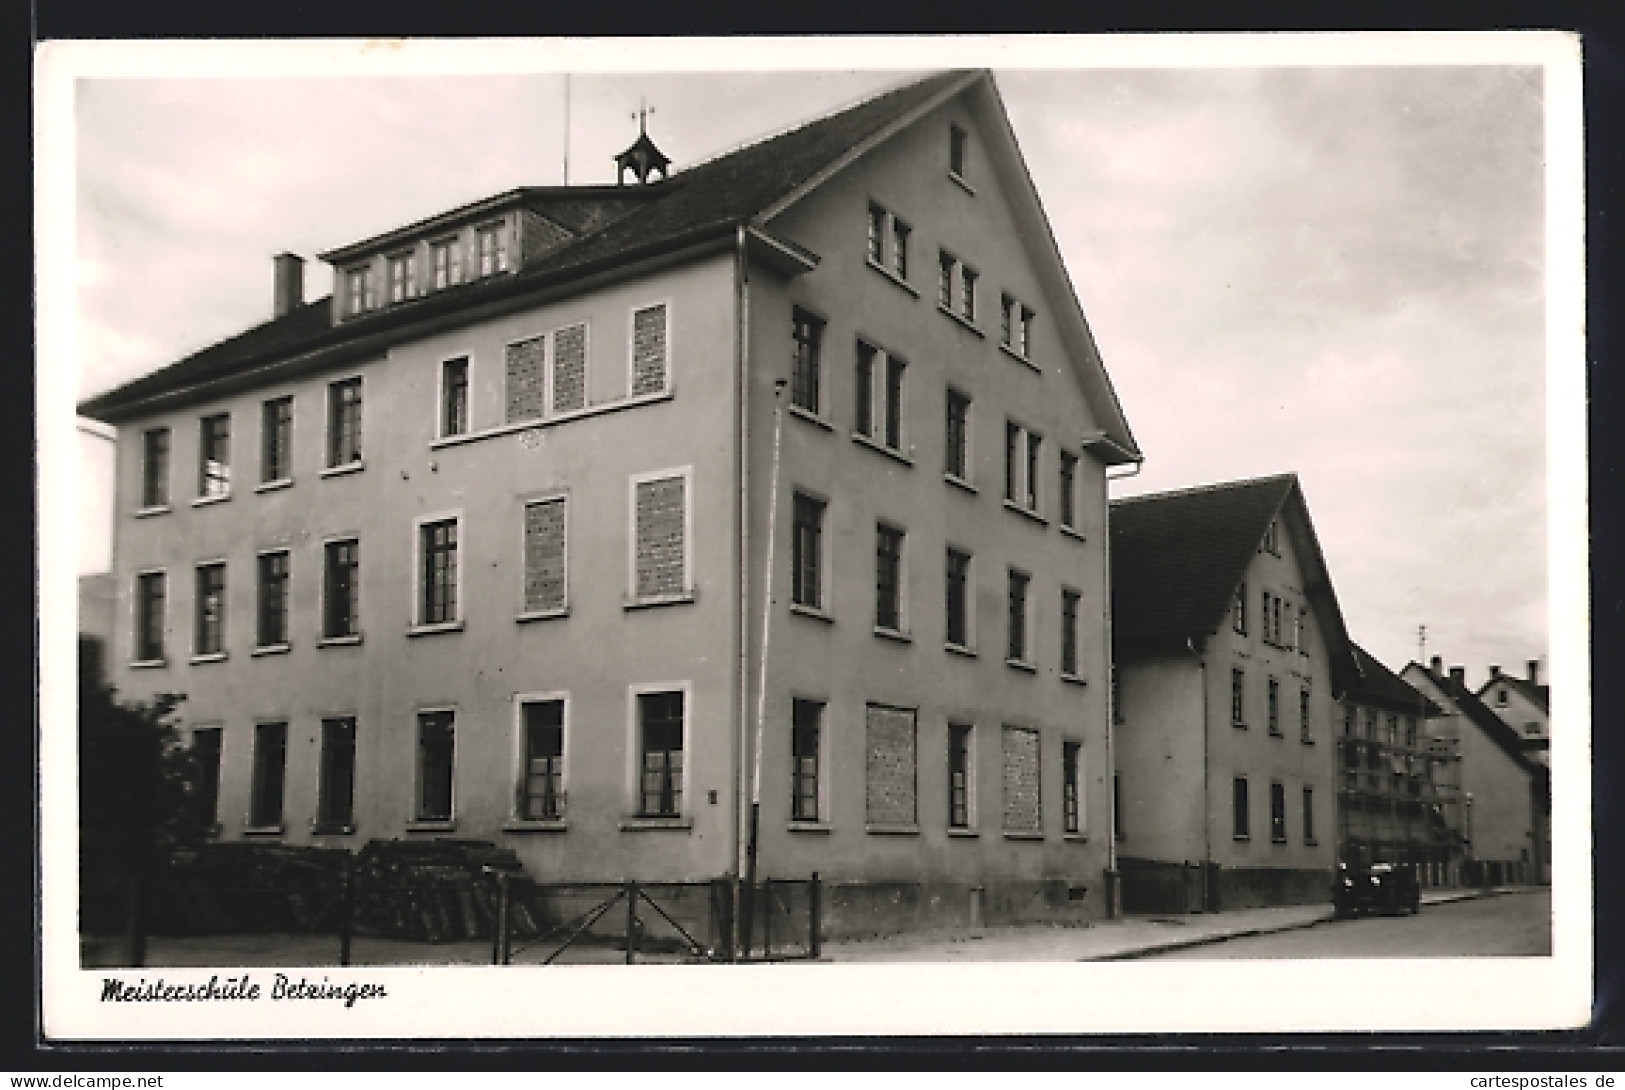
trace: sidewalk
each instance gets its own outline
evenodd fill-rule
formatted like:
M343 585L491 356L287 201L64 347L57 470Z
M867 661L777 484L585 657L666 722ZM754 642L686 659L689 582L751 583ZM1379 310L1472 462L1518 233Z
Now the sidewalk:
M1178 916L1134 916L1077 927L1034 925L987 928L977 932L927 936L916 935L824 943L823 959L834 962L1054 961L1095 961L1126 960L1183 948L1221 942L1231 939L1316 926L1334 918L1331 904L1295 905ZM1495 889L1445 889L1425 891L1421 898L1424 907L1501 893L1516 892L1522 887L1499 887Z

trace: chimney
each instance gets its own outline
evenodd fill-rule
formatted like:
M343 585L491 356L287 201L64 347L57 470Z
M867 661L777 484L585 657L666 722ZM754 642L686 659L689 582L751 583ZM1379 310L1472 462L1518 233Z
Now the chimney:
M1492 663L1488 668L1491 681L1497 680L1500 676L1500 667Z
M1430 674L1437 680L1442 680L1444 676L1441 656L1436 655L1431 657L1430 662Z
M273 317L280 318L303 304L303 258L291 253L285 252L274 256L274 284Z
M1451 666L1449 672L1450 680L1458 687L1465 688L1465 670L1463 666Z
M1528 680L1531 685L1539 685L1539 660L1527 660L1527 672Z

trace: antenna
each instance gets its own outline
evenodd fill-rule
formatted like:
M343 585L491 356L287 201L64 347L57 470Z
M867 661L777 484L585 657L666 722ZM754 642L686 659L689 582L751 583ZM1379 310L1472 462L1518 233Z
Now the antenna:
M564 77L564 124L563 147L563 185L568 188L569 182L570 117L571 97L571 83L570 76L567 72Z
M1427 668L1426 647L1426 625L1418 625L1419 656L1418 662L1424 670Z

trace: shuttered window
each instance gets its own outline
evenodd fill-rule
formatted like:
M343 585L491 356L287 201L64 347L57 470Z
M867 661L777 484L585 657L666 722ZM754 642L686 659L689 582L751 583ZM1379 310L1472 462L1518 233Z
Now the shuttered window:
M917 820L916 797L916 710L869 704L866 708L866 823L871 826L914 826Z
M579 410L586 405L586 371L587 325L577 324L558 330L554 335L552 398L552 412L557 413Z
M1004 804L1003 829L1014 832L1038 832L1042 830L1040 787L1040 761L1039 736L1036 730L1006 726L1003 731L1003 774Z
M632 396L661 392L666 389L668 358L668 310L664 303L636 310L633 317L633 351Z
M506 402L505 421L512 422L540 418L544 412L545 368L545 337L539 336L507 344L505 355L505 392Z
M562 611L566 606L566 501L562 496L525 505L524 556L525 585L524 590L524 611L529 613Z
M687 594L687 478L681 475L638 481L635 486L634 507L634 598L645 599Z

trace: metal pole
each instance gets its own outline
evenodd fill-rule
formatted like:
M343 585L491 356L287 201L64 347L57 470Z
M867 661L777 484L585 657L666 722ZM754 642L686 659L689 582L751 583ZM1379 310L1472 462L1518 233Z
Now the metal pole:
M500 871L497 875L497 909L493 940L494 944L493 959L495 964L506 965L510 963L510 916L511 918L509 875Z
M340 916L340 936L339 965L348 967L352 962L353 904L354 861L352 856L345 860L342 876Z
M809 948L810 956L815 959L821 956L821 888L819 874L815 870L811 876L809 887Z
M748 893L741 924L745 940L743 945L748 952L753 921L759 848L759 829L763 739L765 727L768 653L773 600L777 502L782 446L782 395L787 381L778 378L774 387L774 430L763 597L762 648L759 663L756 719L753 744L746 885Z
M637 944L637 904L638 892L636 882L628 880L625 884L624 893L627 903L626 942L625 963L630 965L635 963Z

